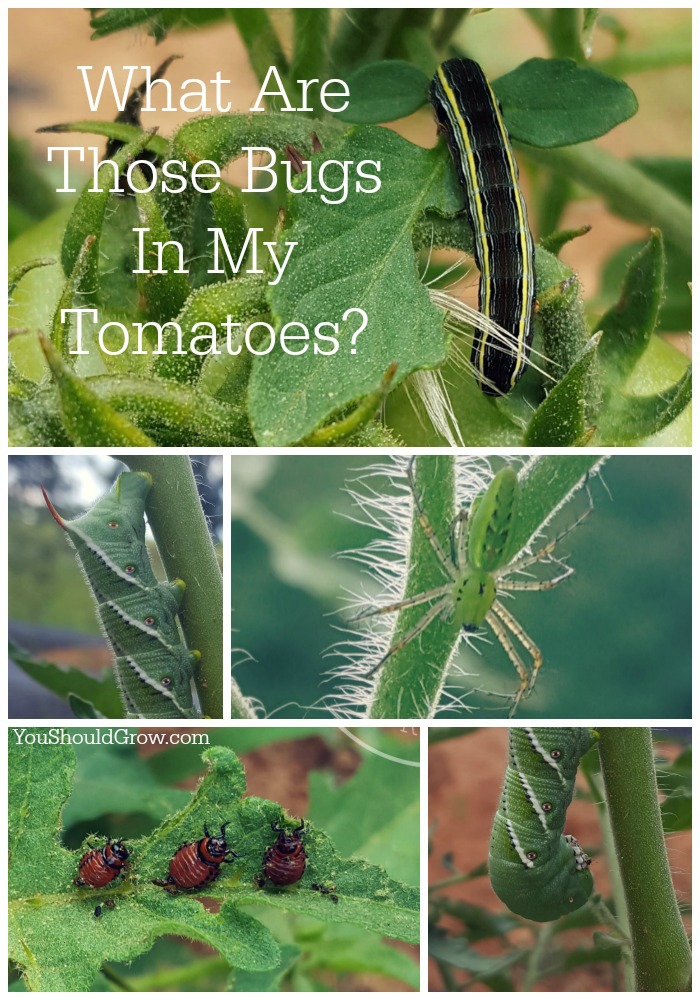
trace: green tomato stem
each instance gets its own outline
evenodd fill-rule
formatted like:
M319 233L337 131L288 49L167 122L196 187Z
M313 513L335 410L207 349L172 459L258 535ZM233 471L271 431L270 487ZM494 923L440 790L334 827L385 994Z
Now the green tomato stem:
M642 727L624 728L611 727L600 729L600 754L618 865L627 905L637 991L688 991L691 972L691 952L674 891L664 838L655 774L651 730Z
M147 502L147 515L168 579L182 578L187 586L179 613L180 620L188 647L202 653L202 663L195 670L195 681L204 716L222 718L223 694L223 627L222 623L223 593L222 576L202 509L190 461L187 456L163 456L121 455L117 457L135 471L145 471L152 475L154 483Z
M439 698L454 647L459 635L459 625L455 620L445 621L439 616L422 633L390 658L381 669L375 698L369 712L371 718L409 718L430 717ZM454 458L450 456L423 456L416 459L415 468L416 484L427 516L445 550L450 551L445 528L451 524L455 511L455 491ZM409 569L405 592L407 598L448 582L414 512L408 561ZM399 614L391 641L392 646L409 632L429 609L430 603L404 610Z
M691 208L667 188L655 181L629 162L623 161L590 143L570 147L551 149L544 149L518 144L528 158L559 172L603 196L615 212L626 218L660 228L665 239L687 253L691 254L692 232L692 217Z

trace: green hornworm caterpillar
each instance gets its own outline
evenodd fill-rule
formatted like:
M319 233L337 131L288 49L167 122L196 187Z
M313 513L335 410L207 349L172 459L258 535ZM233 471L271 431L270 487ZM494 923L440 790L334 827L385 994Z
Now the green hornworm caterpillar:
M152 485L152 477L146 472L124 472L119 475L112 489L84 514L72 520L65 520L57 512L42 487L45 500L53 517L67 534L96 601L98 615L115 657L115 676L127 718L144 718L200 717L193 705L191 684L194 666L200 658L199 651L188 651L181 638L176 617L186 585L179 578L169 583L159 583L154 576L145 544L145 502Z
M502 793L491 835L488 866L492 886L496 894L513 912L530 919L544 922L554 920L579 908L587 901L593 890L593 880L589 869L590 861L573 836L563 834L566 812L573 798L576 772L580 759L596 742L598 735L594 730L583 728L549 728L511 728L509 736L509 761Z
M504 395L514 387L526 368L532 339L532 321L535 299L534 245L528 224L526 206L518 185L518 170L497 100L479 65L470 59L453 58L440 65L430 87L430 97L440 131L445 135L466 200L469 219L474 233L476 261L480 272L479 310L505 331L500 337L475 328L471 357L481 391L489 395Z

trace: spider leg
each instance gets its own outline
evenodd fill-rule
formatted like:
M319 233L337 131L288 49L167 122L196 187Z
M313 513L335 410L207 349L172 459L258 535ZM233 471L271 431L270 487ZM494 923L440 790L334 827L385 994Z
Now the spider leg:
M499 575L509 575L529 567L534 564L548 560L560 540L560 536L556 536L540 549L533 553L526 554L496 571L494 575L497 579Z
M423 508L422 503L415 479L413 469L415 458L410 458L407 468L407 478L414 502L416 516L422 529L447 577L453 581L456 577L456 571L454 565L440 543L428 518Z
M543 660L541 652L519 623L500 603L496 601L486 617L486 622L491 628L517 671L520 682L518 689L513 696L509 696L512 702L508 717L512 718L522 700L530 695L536 682ZM532 657L533 664L529 673L508 632L515 636Z
M533 553L526 554L500 569L493 574L496 579L519 571L548 558L560 542L589 516L593 509L592 499L588 485L586 483L586 489L588 500L588 506L576 520L565 528L539 550Z
M370 678L375 675L380 668L393 656L424 631L441 612L450 606L450 601L446 594L442 599L429 608L413 627L398 640L372 669L363 676Z
M352 623L372 617L379 616L402 610L422 604L434 599L447 596L451 591L451 585L447 584L443 584L435 588L430 589L412 597L404 599L393 604L381 608L363 612L352 617L348 621Z
M572 575L575 571L573 567L570 567L560 560L554 559L549 561L562 567L562 572L558 575L552 578L543 580L511 580L506 578L498 580L498 589L505 591L543 591L551 589L557 586Z
M525 695L530 681L528 673L523 661L512 642L505 627L499 618L493 611L489 611L485 619L508 656L516 670L520 681L519 687L514 696L508 695L513 701L508 716L512 718L520 702Z
M450 531L450 540L452 560L454 565L460 571L466 570L467 565L467 536L468 538L467 526L469 518L469 509L461 509L453 520Z

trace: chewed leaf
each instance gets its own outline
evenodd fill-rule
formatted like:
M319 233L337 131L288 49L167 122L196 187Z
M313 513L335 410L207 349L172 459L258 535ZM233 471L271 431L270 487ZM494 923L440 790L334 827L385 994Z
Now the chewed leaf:
M233 981L230 990L237 992L272 992L280 990L280 983L302 954L301 948L291 944L283 944L280 949L281 955L279 964L274 968L261 973L247 972L235 970L232 977Z
M68 851L58 841L61 808L69 796L76 762L72 748L60 745L29 745L10 736L10 859L9 890L10 956L22 970L29 989L48 991L90 991L103 962L129 961L146 951L158 936L170 934L204 942L216 949L233 968L252 973L280 968L280 948L268 928L239 907L243 904L265 904L313 916L326 921L349 922L406 940L418 940L418 891L388 878L383 870L360 860L340 859L326 835L312 827L304 841L310 863L300 883L285 889L258 888L253 878L260 870L263 854L274 837L269 822L286 818L277 803L245 797L245 778L241 764L234 752L218 746L203 753L210 768L187 806L163 822L150 837L127 840L130 853L126 878L109 891L119 920L94 920L94 907L104 893L73 886L81 853ZM205 891L223 902L216 915L206 909L195 894L173 896L150 882L167 874L170 859L179 846L202 835L203 825L227 822L226 837L242 858L231 863ZM333 878L339 892L337 905L310 886ZM48 740L48 730L31 730Z
M284 815L276 803L254 797L241 798L245 790L245 778L238 758L230 750L214 747L203 754L212 769L202 782L192 803L175 816L169 819L156 831L140 857L140 868L144 878L162 876L175 848L186 839L193 826L218 817L228 822L226 838L243 857L230 877L224 876L207 887L207 896L224 897L235 891L237 904L265 902L276 907L324 919L355 923L386 935L409 941L418 941L418 889L390 879L383 869L357 858L345 859L339 856L326 834L310 826L304 837L304 848L308 857L306 871L298 885L280 889L272 886L260 889L255 883L265 851L275 839L270 826ZM335 884L340 901L335 905L311 887L313 883Z

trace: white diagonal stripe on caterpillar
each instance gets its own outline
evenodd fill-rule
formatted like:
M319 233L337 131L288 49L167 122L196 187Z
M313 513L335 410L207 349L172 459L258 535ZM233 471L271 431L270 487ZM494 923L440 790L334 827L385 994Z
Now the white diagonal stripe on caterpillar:
M544 748L535 734L534 729L526 727L523 727L533 750L539 754L545 763L546 763L556 772L559 779L563 786L567 786L567 780L560 767L558 761L554 760L548 752Z
M93 541L80 529L73 525L70 525L69 534L75 534L86 546L91 553L108 569L130 585L142 591L148 591L149 587L141 582L134 576L127 573L123 570Z
M518 855L523 865L527 868L534 868L534 860L528 858L520 843L512 823L508 818L505 822L511 844Z
M124 661L141 682L151 687L161 695L171 700L182 714L187 714L186 711L176 698L175 693L157 682L144 671L140 667L136 661L131 656L119 657L120 661Z
M518 771L518 778L525 792L527 798L539 819L544 831L548 832L547 814L545 813L524 773Z
M123 622L145 634L156 639L164 648L174 653L175 651L160 632L147 625L143 622L132 617L119 606L115 601L104 601L104 605L114 612Z

